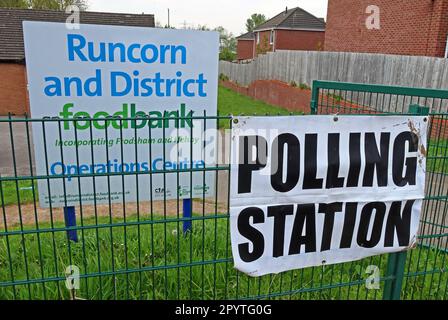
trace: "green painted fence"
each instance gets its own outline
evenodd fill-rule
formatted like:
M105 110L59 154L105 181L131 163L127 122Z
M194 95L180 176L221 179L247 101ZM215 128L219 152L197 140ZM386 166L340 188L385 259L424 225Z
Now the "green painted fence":
M1 167L7 172L0 177L0 299L282 299L447 299L447 230L448 188L447 173L448 131L446 127L448 95L446 91L351 84L315 81L310 110L315 114L393 114L414 113L431 115L427 169L428 185L422 218L418 246L407 253L377 256L354 262L296 270L257 278L250 278L234 269L230 246L229 218L229 155L225 146L230 144L230 136L224 136L218 149L219 164L201 169L164 170L122 174L110 173L80 174L71 176L73 180L89 179L94 186L99 178L122 184L125 176L130 176L137 181L141 175L163 175L164 179L178 179L181 173L198 173L215 175L215 196L198 198L192 201L192 217L183 217L183 205L179 190L176 199L131 203L85 205L82 201L76 207L76 226L66 227L63 210L59 208L41 209L38 204L37 181L42 179L48 186L51 179L64 179L68 176L37 175L34 166L31 127L36 125L43 133L48 125L63 125L63 121L95 121L87 118L69 120L16 118L0 119L0 130L3 136L1 151L9 156L8 165ZM67 289L67 272L70 265L79 269L79 289ZM190 118L195 123L214 121L231 125L231 116L204 116ZM365 286L372 281L372 270L378 270L380 276L378 286ZM192 225L191 231L183 234L184 223ZM148 127L148 138L158 130ZM152 187L144 189L152 199ZM78 242L70 241L76 232Z
M311 114L364 115L372 114L379 115L406 114L430 115L431 121L429 125L427 159L427 178L426 197L424 201L417 248L406 252L388 255L386 269L382 269L384 278L383 299L447 299L448 277L446 273L448 265L446 258L448 230L447 204L448 196L447 166L448 148L448 91L441 90L346 83L323 81L314 81L311 105Z

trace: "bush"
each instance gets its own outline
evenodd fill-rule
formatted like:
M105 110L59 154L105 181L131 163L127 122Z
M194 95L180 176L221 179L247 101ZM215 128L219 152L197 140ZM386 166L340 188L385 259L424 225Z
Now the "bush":
M219 78L220 81L229 81L229 77L226 75L222 73L220 73Z
M311 89L307 84L303 83L302 82L299 86L299 88L303 90L307 90Z
M295 81L291 81L289 84L290 86L294 88L298 87L302 90L307 90L311 89L307 84L303 83L300 83L298 86L297 83Z
M223 48L219 55L219 59L222 60L231 62L235 60L236 60L236 53L232 51L228 48Z

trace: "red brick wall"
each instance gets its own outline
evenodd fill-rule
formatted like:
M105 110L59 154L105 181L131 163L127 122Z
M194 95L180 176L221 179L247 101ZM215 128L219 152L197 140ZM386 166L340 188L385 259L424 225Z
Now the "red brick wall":
M325 51L340 51L396 54L409 55L444 56L448 28L448 0L377 0L373 2L369 0L329 0L327 18L327 25L325 41ZM365 24L367 18L370 14L364 12L369 5L377 5L380 9L380 30L368 30Z
M324 46L325 38L325 32L310 31L290 30L276 30L276 34L275 49L278 50L311 50L309 51L323 50Z
M438 38L436 41L429 44L429 50L436 52L435 56L444 57L445 53L448 33L448 0L442 1L438 0L440 1L436 1L436 7L434 15L434 25L440 27L436 30L439 31L434 35Z
M239 60L243 60L252 59L254 56L254 41L248 40L238 40L237 43L237 59Z
M0 73L2 76L0 83L0 115L6 115L10 112L18 115L22 115L27 111L29 114L28 99L26 82L26 70L25 66L21 64L5 63L0 63Z

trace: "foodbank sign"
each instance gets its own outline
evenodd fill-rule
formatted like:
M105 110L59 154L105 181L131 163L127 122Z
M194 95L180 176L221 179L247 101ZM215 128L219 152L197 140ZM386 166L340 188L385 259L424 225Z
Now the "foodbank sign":
M33 134L37 175L51 175L49 180L39 180L39 196L41 206L67 206L83 204L186 198L214 194L214 173L200 170L215 163L213 157L216 137L204 129L215 128L217 122L194 118L217 115L218 33L210 32L90 25L81 25L80 30L71 30L61 23L24 22L24 33L31 117L41 119L54 119L49 122L33 122Z

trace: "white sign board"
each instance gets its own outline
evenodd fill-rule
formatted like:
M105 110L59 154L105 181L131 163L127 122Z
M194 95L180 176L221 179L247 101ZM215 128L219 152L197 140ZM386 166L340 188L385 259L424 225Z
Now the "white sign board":
M218 33L197 31L91 25L81 25L79 30L73 30L60 23L24 22L24 36L32 118L58 118L65 121L32 124L37 175L51 175L49 186L46 180L39 180L40 206L49 207L51 197L52 207L72 205L129 201L144 201L214 195L214 173L202 171L211 160L204 157L203 146L208 145L212 150L215 144L213 135L204 135L205 129L216 127L216 120L212 121L190 118L217 115L218 54L219 42ZM72 120L85 117L96 120ZM130 120L137 117L142 120ZM104 174L113 174L109 178ZM195 172L188 172L191 167Z
M427 118L416 116L301 116L272 118L264 117L243 117L235 118L232 134L232 154L230 212L232 250L236 269L253 276L257 276L313 266L325 265L352 261L375 255L405 250L415 245L425 185Z

